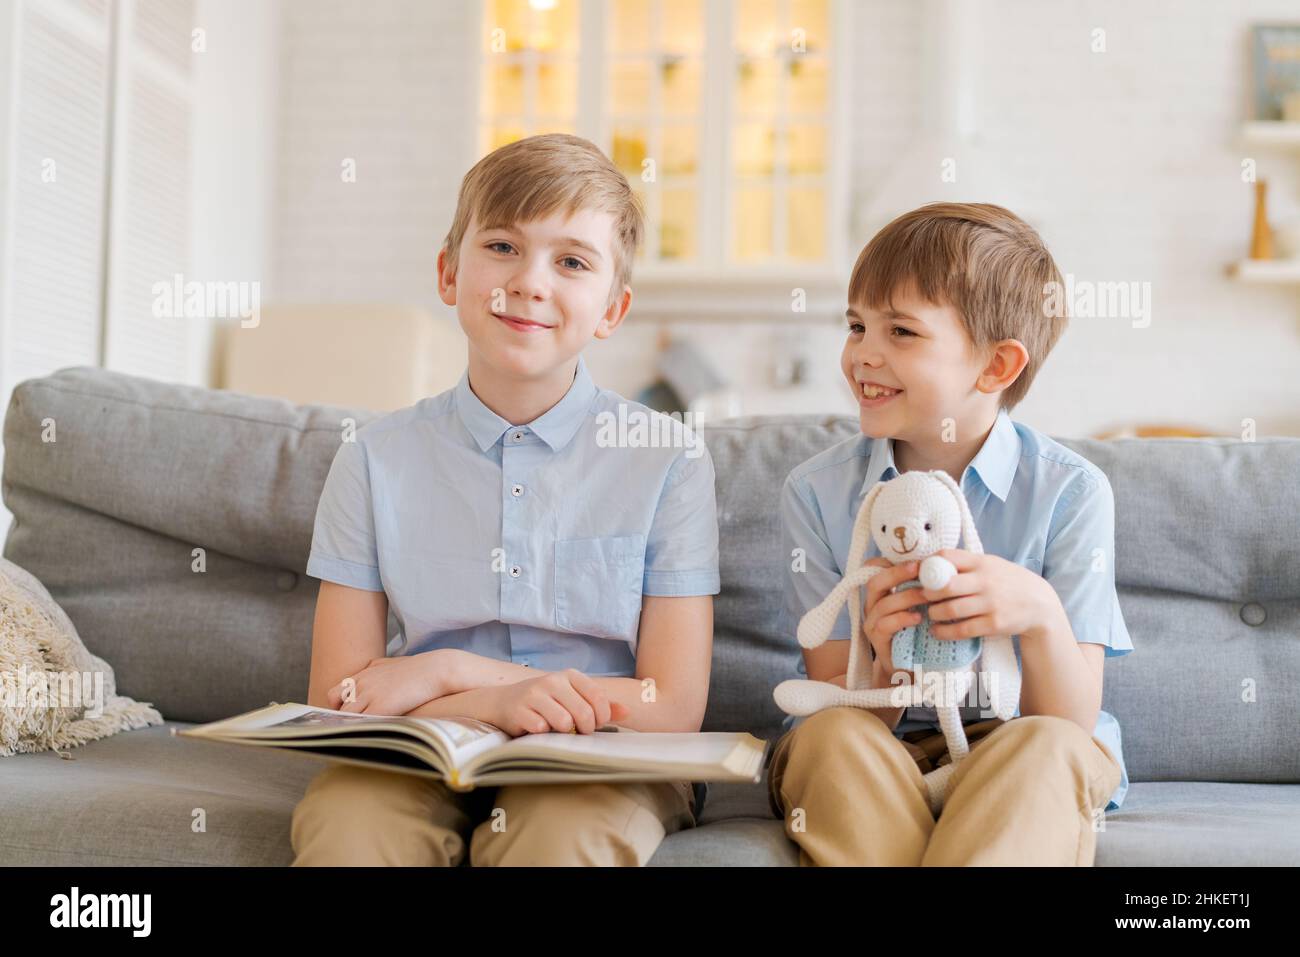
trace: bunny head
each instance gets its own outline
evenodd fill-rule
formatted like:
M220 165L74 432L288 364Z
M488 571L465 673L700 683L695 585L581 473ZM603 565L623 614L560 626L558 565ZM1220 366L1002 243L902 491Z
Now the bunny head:
M982 550L966 501L954 479L942 470L904 472L892 480L879 482L869 490L861 508L851 551L851 561L861 561L866 547L865 535L869 533L883 557L896 564L922 560L946 548L955 548L963 539L968 550L978 552Z

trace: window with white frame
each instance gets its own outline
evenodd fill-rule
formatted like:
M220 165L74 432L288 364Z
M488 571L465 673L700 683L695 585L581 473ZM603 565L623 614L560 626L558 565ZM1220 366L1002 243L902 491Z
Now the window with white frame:
M837 119L842 115L834 40L840 34L841 0L483 0L483 46L479 155L524 136L553 131L574 132L599 144L627 176L645 204L649 229L637 267L639 278L830 275L838 270L844 200L843 165Z

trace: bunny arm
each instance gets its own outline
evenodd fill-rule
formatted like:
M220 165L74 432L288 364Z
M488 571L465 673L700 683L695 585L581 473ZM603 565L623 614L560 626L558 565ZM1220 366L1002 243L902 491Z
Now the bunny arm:
M932 555L922 561L918 577L923 588L927 590L937 590L945 587L958 571L950 561L938 555Z
M802 648L817 648L827 640L843 605L849 600L850 593L867 582L884 568L873 565L864 565L846 575L832 590L822 602L804 615L797 628L797 638Z

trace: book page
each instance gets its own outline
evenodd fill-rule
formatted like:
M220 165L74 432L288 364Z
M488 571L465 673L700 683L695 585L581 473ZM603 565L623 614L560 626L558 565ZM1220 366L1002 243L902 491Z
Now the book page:
M569 734L559 733L530 734L515 738L495 749L484 759L492 764L518 757L546 758L564 763L574 762L586 765L650 768L656 765L710 767L725 766L736 761L738 744L749 736L728 732L692 733L639 732L619 727L616 733Z
M433 732L445 744L455 766L459 766L483 751L510 740L510 736L499 728L475 718L465 716L427 717L371 715L316 708L310 708L301 713L265 726L277 729L311 728L340 729L379 724L416 725Z

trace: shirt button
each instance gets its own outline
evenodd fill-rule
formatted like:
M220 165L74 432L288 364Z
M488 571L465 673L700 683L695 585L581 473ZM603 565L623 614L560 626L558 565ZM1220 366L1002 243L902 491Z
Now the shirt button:
M510 572L511 577L518 578L521 574L521 568L516 565L510 567L509 574Z
M512 434L512 440L516 442L522 441L523 436L523 432L517 431Z
M514 484L511 489L511 494L515 497L521 497L524 491L524 487L519 484Z

